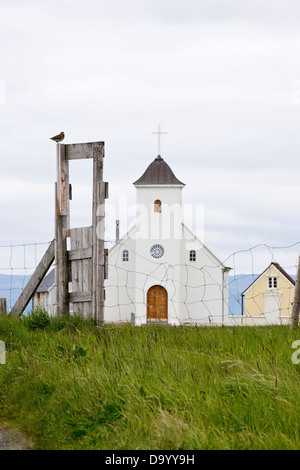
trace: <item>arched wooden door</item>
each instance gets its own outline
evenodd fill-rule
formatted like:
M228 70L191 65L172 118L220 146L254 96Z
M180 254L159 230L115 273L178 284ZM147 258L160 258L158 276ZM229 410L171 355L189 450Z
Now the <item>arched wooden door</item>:
M157 322L162 321L164 322L168 320L168 295L166 290L163 286L155 285L150 288L147 293L147 323L152 321Z

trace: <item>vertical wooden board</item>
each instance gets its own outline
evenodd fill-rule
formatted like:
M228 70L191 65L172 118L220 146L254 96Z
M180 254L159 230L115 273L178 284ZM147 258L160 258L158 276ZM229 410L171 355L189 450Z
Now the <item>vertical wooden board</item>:
M66 159L66 149L64 144L57 144L57 187L58 209L58 215L69 216L69 198L70 194L69 175L69 163ZM67 226L63 228L68 228Z
M79 278L78 273L78 266L76 261L72 261L71 264L71 275L72 291L78 291ZM77 228L70 229L70 246L71 250L77 249L77 230Z
M93 286L92 307L94 317L98 324L103 323L104 319L104 217L105 213L104 209L107 186L105 182L103 182L103 155L104 149L100 149L94 154L93 165L93 236Z
M91 271L91 259L77 259L71 261L71 272L72 292L77 292L82 291L87 292L91 292L92 288ZM92 227L82 227L80 228L75 228L70 230L71 250L76 250L90 248L92 245ZM73 302L73 309L74 313L80 312L86 316L91 309L91 302Z
M91 259L83 259L82 262L83 275L82 282L83 283L82 288L83 291L90 291L92 290L91 277L90 272L91 274ZM91 235L91 228L89 231L84 234L84 241L83 239L84 244L83 248L88 248L92 246Z
M68 275L67 244L66 242L67 230L69 227L69 164L65 157L65 146L62 144L57 144L57 175L56 192L55 215L55 251L56 273L56 314L69 311Z
M80 269L80 260L74 260L76 261L71 261L71 278L72 292L76 292L80 290L80 282L81 278ZM71 250L77 249L80 247L79 236L79 229L75 228L70 230L70 246ZM75 313L79 313L79 304L75 301L73 304L73 312Z

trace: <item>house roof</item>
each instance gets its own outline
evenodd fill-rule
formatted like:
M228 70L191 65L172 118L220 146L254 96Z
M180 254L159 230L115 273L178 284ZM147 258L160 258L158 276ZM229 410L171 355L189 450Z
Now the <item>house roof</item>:
M281 267L279 263L275 262L273 262L258 276L257 276L255 280L243 291L241 295L243 296L253 285L261 276L263 276L273 265L292 285L295 285L295 280Z
M137 186L140 185L149 185L153 184L172 185L183 185L185 184L178 180L169 166L159 154L152 163L148 167L142 176L136 181L133 184Z
M38 287L35 292L39 293L40 292L47 292L50 288L55 282L55 269L52 269L43 279Z

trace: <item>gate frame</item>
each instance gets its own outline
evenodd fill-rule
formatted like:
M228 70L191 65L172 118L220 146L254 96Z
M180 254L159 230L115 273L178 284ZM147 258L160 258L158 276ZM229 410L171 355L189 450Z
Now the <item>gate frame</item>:
M91 309L90 316L99 324L103 324L104 320L104 282L106 270L106 255L104 247L104 236L105 200L108 196L108 183L103 181L103 172L104 142L98 142L73 144L57 144L57 182L55 186L55 260L56 268L55 273L56 295L56 315L69 311L70 294L69 291L69 282L73 282L69 275L69 253L67 250L67 239L70 235L70 212L69 201L71 198L71 186L69 183L69 161L89 158L93 158L93 189L92 212L92 264ZM87 293L82 292L83 297L81 301L85 301L85 294Z
M78 302L91 301L91 307L90 316L99 324L104 324L104 302L105 298L104 285L104 280L107 276L108 249L104 249L104 241L105 227L104 223L105 211L105 200L108 196L108 183L103 181L104 141L99 142L68 144L57 144L57 181L55 185L55 236L12 309L9 315L21 316L36 290L55 260L55 272L56 300L55 311L56 315L69 312L70 295L69 290L69 282L73 281L70 266L70 262L75 259L79 260L88 258L92 259L91 285L89 292L81 291L71 293L71 301L75 296ZM67 239L70 235L70 212L69 201L72 197L72 189L69 183L69 160L93 158L93 189L92 212L92 246L90 250L67 250Z

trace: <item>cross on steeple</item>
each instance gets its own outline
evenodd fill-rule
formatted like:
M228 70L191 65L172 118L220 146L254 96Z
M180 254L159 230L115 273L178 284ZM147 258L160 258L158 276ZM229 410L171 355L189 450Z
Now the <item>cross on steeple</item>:
M152 134L157 134L158 136L158 156L160 156L160 136L163 134L167 134L167 132L162 132L160 129L160 123L158 126L158 131L156 132L152 132Z

